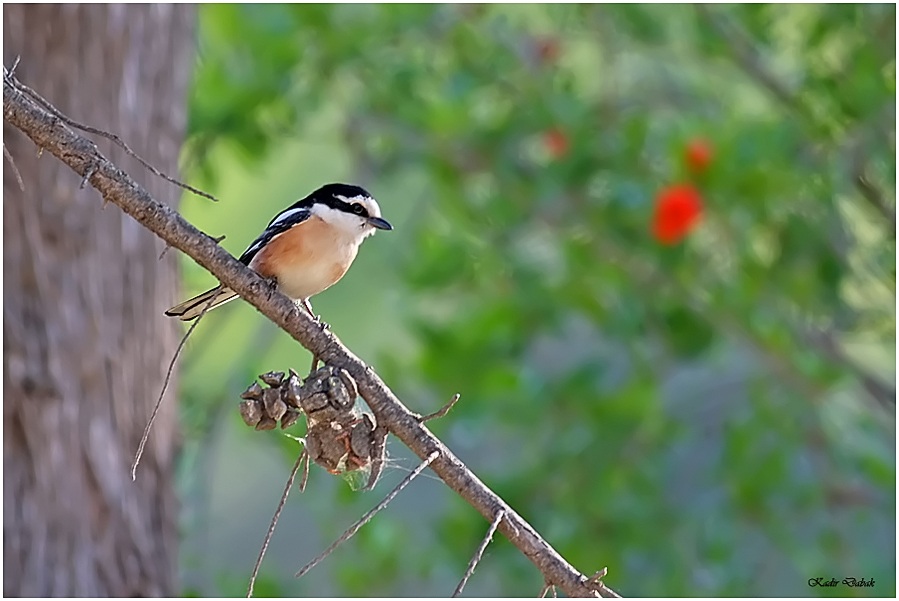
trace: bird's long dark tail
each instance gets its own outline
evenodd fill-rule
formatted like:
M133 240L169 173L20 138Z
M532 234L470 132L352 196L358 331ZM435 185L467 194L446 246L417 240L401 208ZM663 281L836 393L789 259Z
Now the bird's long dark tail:
M183 321L189 321L195 319L205 310L209 311L239 296L227 287L219 286L174 306L165 312L165 316L176 317ZM211 305L206 309L207 304L211 301Z

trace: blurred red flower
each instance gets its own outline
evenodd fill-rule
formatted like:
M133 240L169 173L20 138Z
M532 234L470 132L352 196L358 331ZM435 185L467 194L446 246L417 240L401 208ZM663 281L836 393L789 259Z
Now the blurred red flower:
M688 168L695 173L700 173L705 171L711 162L713 155L713 148L710 142L703 138L694 138L689 140L685 148L685 157Z
M569 147L569 138L565 132L558 128L553 128L543 132L543 144L550 156L554 159L559 159L563 157L568 153Z
M702 216L703 206L702 198L698 190L690 184L679 184L663 188L657 195L652 227L654 236L659 242L669 245L676 244L686 236L696 225Z
M534 43L538 60L542 64L552 64L556 63L561 53L561 47L557 38L548 36L544 36L536 39Z

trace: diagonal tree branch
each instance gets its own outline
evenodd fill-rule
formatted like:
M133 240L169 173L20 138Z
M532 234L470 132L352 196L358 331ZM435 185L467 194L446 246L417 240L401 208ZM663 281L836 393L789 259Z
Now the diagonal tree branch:
M423 460L435 452L439 454L430 467L451 488L491 522L499 512L505 513L498 529L538 568L545 578L573 597L618 596L603 584L595 583L568 563L528 523L482 482L438 439L421 423L420 417L407 409L372 369L345 347L333 333L324 331L282 294L272 290L265 281L219 246L216 241L187 222L176 212L153 198L127 174L100 154L93 142L70 129L65 123L20 90L15 77L4 77L4 119L31 139L39 148L47 150L98 190L104 201L113 203L169 244L185 253L251 304L316 356L328 363L346 369L357 382L360 393L381 423Z

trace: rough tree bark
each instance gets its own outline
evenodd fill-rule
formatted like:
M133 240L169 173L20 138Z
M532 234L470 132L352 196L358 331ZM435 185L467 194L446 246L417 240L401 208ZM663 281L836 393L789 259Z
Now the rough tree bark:
M26 187L22 193L9 163L4 166L3 234L4 238L4 596L162 596L175 594L176 506L172 482L175 445L174 398L166 398L134 484L128 466L178 340L178 328L161 314L176 298L176 254L159 258L164 243L117 209L105 209L91 188L79 190L80 178L52 157L37 157L31 141L4 124L4 140ZM174 175L186 122L186 95L193 58L194 7L180 5L4 5L4 11L4 64L9 68L17 54L22 57L16 73L48 94L73 118L117 133L139 154L165 172ZM146 173L124 153L101 140L99 150L136 173L155 197L176 204L180 190Z

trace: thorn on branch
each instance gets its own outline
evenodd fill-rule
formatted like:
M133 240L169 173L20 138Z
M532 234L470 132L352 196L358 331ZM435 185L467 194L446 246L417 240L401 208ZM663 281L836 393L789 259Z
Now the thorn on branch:
M592 585L596 585L601 584L601 580L606 576L609 568L605 567L600 570L596 572L588 579L588 583Z
M91 163L86 169L84 174L80 183L79 189L84 189L90 178L95 174L97 170L97 166L95 163ZM107 203L104 200L104 208Z
M252 597L256 579L264 557L273 535L277 523L284 507L295 478L301 466L305 464L307 468L306 474L308 474L308 454L304 445L303 451L301 452L292 469L281 497L268 529L252 572L247 591L247 598ZM305 488L305 484L301 483L300 489L302 493Z
M547 593L552 590L552 598L557 598L557 594L556 590L555 585L550 582L551 581L546 581L543 587L538 595L539 598L545 598Z
M377 505L349 528L333 543L318 556L298 571L295 575L296 578L300 578L307 573L333 552L338 546L350 538L364 525L371 520L374 516L391 502L395 496L426 468L440 455L439 451L434 451L414 470L405 478Z
M456 393L449 402L437 411L417 418L420 423L424 423L433 419L445 417L458 401L460 398L460 394Z
M481 559L486 548L492 539L500 523L505 515L505 510L500 508L487 533L469 563L465 573L453 593L452 597L458 597ZM453 398L458 398L458 394Z
M606 587L602 580L608 574L608 568L604 567L596 572L589 578L588 578L586 583L588 587L600 594L600 596L610 598L621 598L618 594Z

